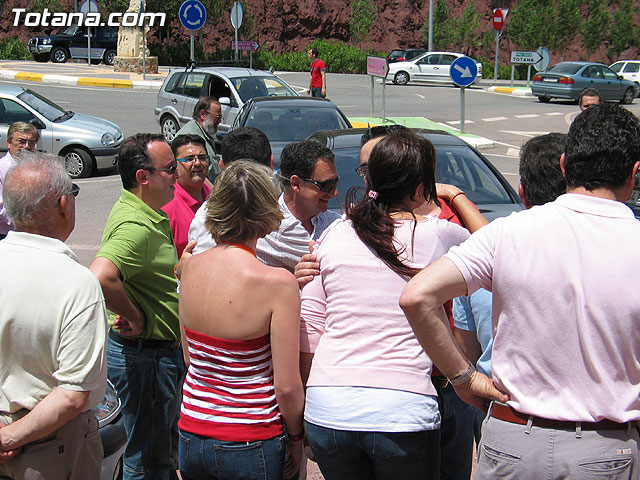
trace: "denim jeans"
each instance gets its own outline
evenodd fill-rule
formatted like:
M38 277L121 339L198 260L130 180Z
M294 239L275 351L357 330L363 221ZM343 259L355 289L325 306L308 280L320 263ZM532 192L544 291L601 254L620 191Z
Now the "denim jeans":
M440 469L441 473L440 480L468 480L471 475L473 455L475 408L467 404L458 397L453 386L449 384L444 388L436 387L438 394L438 400L441 416L441 429L440 450L441 454Z
M318 97L325 98L326 96L321 94L322 87L313 87L315 88L311 88L311 96L314 97Z
M437 480L439 476L439 430L400 433L392 432L368 432L336 430L305 422L305 429L309 443L325 480L396 480L403 479Z
M222 441L179 430L179 464L182 480L214 480L218 479L233 480L283 480L283 475L285 448L285 435L266 440L247 442L238 442Z
M182 386L186 372L181 349L144 348L140 350L118 344L109 338L107 345L107 356L108 376L116 389L122 404L121 410L128 441L125 450L123 464L123 480L150 479L176 479L178 441L177 424L181 402Z

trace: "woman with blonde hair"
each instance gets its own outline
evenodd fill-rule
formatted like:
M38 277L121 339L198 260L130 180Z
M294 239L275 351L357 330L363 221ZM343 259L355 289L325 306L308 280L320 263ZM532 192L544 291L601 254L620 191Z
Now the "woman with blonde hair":
M180 421L179 466L183 480L198 479L280 479L292 476L297 471L302 451L302 413L304 398L298 367L300 299L295 277L285 269L269 267L255 257L256 241L279 227L282 216L268 168L253 162L237 161L224 169L217 180L208 203L206 225L218 246L187 260L182 271L180 295L180 317L186 361L189 366L184 385ZM283 433L285 420L287 435Z

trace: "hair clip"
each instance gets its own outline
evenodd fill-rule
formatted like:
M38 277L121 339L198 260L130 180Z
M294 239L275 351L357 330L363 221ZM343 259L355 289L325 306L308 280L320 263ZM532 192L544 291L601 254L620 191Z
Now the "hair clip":
M378 192L373 190L369 190L368 195L369 198L374 199L374 200L378 198Z

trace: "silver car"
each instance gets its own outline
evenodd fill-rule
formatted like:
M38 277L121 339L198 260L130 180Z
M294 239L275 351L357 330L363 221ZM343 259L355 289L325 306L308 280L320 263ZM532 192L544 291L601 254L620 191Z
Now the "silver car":
M116 124L103 119L70 111L66 111L51 101L32 90L18 85L2 84L0 88L0 152L7 152L7 133L10 125L16 121L31 122L40 132L40 139L36 149L64 157L67 171L72 178L80 178L89 176L96 170L111 168L116 165L116 157L123 139L122 131Z
M217 98L221 104L223 119L218 127L219 131L226 132L232 124L240 109L250 98L268 96L298 96L297 92L282 79L266 71L232 67L201 67L197 68L183 68L171 70L157 95L157 105L154 112L166 141L172 141L178 130L192 118L194 107L201 96L209 96Z

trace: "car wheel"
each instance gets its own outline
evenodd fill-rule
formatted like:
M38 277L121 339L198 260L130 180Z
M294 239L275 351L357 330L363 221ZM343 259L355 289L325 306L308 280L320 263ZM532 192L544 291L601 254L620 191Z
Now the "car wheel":
M103 60L105 65L113 65L116 54L116 50L107 50L104 56Z
M551 99L551 98L547 96L542 95L537 97L540 102L543 103L549 103Z
M394 84L399 85L406 85L409 81L410 78L408 73L403 71L400 71L395 74L393 81Z
M162 120L161 124L162 132L164 137L167 142L171 142L175 138L176 134L179 129L178 122L174 118L174 117L170 115L166 115Z
M72 179L88 177L92 173L93 167L93 163L91 155L86 151L80 148L74 147L64 152L63 156L67 173L68 173Z
M57 63L66 63L69 58L69 54L68 52L65 48L61 47L56 47L51 53L51 58L52 62Z
M634 88L630 87L625 91L625 92L621 100L620 101L621 104L630 104L632 103L635 96L635 92Z
M32 53L32 55L35 61L41 63L48 62L50 55L48 54L44 54Z

